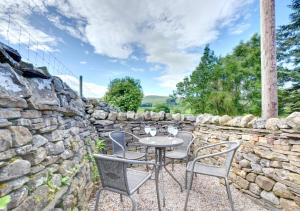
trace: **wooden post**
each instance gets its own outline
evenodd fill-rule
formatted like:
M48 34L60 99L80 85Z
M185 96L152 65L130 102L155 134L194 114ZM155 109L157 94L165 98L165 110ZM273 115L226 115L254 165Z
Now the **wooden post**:
M260 0L260 15L261 43L261 79L262 87L261 91L262 97L262 117L265 118L278 117L278 107L277 84L277 79L276 56L276 52L275 29L275 0Z
M83 96L82 90L83 92L82 87L82 79L83 79L81 75L80 74L79 81L79 86L80 98L84 97Z

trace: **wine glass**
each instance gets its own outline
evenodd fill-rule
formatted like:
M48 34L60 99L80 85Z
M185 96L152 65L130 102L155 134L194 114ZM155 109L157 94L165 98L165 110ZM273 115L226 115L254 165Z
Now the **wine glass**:
M155 127L152 127L150 130L150 134L152 137L156 135L156 131L157 132Z
M178 128L177 127L173 127L172 132L173 135L176 136L178 132Z
M175 128L171 125L168 125L168 126L167 130L169 134L173 134L173 129Z
M144 129L146 134L149 134L150 133L150 129L151 129L149 125L146 125Z

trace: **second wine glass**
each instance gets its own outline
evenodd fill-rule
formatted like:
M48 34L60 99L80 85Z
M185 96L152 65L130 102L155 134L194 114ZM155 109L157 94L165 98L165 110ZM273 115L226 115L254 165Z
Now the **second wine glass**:
M157 132L155 127L151 127L150 132L150 134L152 137L156 135L156 131Z

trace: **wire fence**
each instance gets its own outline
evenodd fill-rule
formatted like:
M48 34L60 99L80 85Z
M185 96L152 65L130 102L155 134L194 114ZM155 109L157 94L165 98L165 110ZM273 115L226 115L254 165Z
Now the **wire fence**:
M0 37L5 44L17 50L22 57L22 60L25 62L32 63L36 67L47 67L47 70L53 75L69 75L74 77L79 80L79 76L74 73L62 62L58 58L55 54L55 50L48 46L49 40L48 35L41 32L40 36L44 36L45 40L39 41L39 38L30 32L24 27L15 20L12 14L8 12L6 15L0 16Z

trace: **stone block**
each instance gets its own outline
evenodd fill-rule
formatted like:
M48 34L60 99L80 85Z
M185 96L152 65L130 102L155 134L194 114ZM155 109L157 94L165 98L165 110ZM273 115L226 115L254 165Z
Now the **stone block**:
M31 119L40 118L42 116L41 112L37 110L25 110L21 112L22 119L23 118L27 119Z
M266 129L271 130L277 130L279 129L278 126L279 122L280 124L280 120L277 118L269 118L266 122L266 126L265 124Z
M18 206L25 200L28 195L28 189L25 187L23 187L15 191L10 194L11 200L9 204L7 206L8 209L12 209Z
M4 129L0 129L0 152L4 151L8 149L12 146L12 138L10 130Z
M272 189L275 183L273 180L264 176L258 175L256 178L255 182L258 186L267 191L273 190Z
M65 149L63 141L60 141L55 143L49 142L47 143L46 146L47 151L48 155L57 155L62 153Z
M241 177L239 176L237 176L236 179L236 184L242 188L243 189L248 189L249 185L249 182Z
M18 159L14 161L10 163L9 163L5 166L0 168L0 182L1 182L17 178L25 175L29 173L31 165L29 161Z
M259 194L263 191L262 190L258 185L254 183L250 183L249 188L249 190L253 193L257 195L261 195Z
M246 179L250 182L254 182L257 176L255 173L249 173L248 175L247 173Z
M113 112L113 111L109 113L107 119L112 121L116 121L117 119L118 113L117 112Z
M279 205L279 201L278 197L275 196L273 192L268 192L264 190L263 190L260 195L262 198L271 203L275 205Z
M6 95L1 95L0 98L0 107L5 108L27 108L28 106L26 100L22 98Z
M9 108L3 108L1 109L0 110L0 119L16 119L21 117L21 114L19 110L17 110Z
M279 197L284 198L292 198L293 196L293 194L289 190L286 185L279 182L278 182L274 185L273 190L274 194Z
M289 180L292 181L292 182L297 184L300 185L300 174L293 173L289 173L288 176Z
M280 204L284 211L300 211L300 206L295 203L295 201L284 199L285 198L280 198Z
M12 143L13 147L16 147L24 145L32 141L32 136L29 130L26 128L22 126L10 126L9 129L11 131L12 137Z
M133 111L128 111L127 114L127 120L132 121L135 119L135 112Z
M47 142L48 144L48 138L47 140L44 136L38 135L34 135L32 138L32 143L34 147L39 147L45 145Z
M286 120L288 125L292 127L294 129L295 129L299 130L300 128L300 112L295 112L291 114L286 118Z

